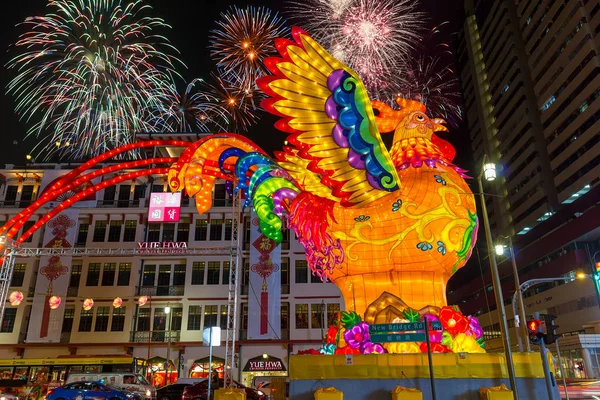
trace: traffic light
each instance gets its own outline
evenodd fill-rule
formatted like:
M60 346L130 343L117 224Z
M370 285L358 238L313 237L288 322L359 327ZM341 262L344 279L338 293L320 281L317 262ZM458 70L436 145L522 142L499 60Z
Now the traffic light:
M555 331L560 327L554 324L555 320L557 317L553 315L544 315L544 319L546 328L546 334L544 339L546 344L551 344L555 342L561 335Z
M545 335L541 331L540 333L541 321L538 319L534 319L527 321L527 326L529 334L529 339L532 344L539 344Z

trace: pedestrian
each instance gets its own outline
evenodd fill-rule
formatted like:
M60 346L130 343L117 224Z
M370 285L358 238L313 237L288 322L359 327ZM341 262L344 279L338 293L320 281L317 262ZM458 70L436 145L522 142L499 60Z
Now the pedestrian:
M211 387L216 390L219 386L219 379L218 372L215 370L213 370L211 376Z

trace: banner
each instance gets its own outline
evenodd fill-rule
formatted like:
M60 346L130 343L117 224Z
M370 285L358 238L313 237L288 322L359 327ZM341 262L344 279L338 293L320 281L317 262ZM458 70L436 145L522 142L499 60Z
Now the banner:
M54 343L60 342L63 319L71 268L72 256L41 256L37 276L27 337L27 343L41 342ZM43 240L43 248L72 248L76 240L78 213L78 209L68 209L59 214L46 223ZM50 303L52 298L55 309L51 308Z
M250 261L248 303L248 326L247 339L281 339L281 248L272 240L263 235L259 227L259 221L253 209L251 215L252 219L250 237Z
M50 188L57 180L70 172L70 170L45 170L40 185L38 199L42 195L45 190ZM56 206L59 203L73 196L83 190L100 182L100 178L96 178L84 183L77 187L75 187L68 191L58 196L58 197L55 201L48 203L52 207ZM80 201L74 204L73 207L96 207L96 197L97 193L93 193Z

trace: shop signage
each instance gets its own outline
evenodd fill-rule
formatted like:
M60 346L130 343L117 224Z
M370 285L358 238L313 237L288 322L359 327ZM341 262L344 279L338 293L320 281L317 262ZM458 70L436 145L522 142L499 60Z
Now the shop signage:
M138 242L138 252L141 253L186 253L188 247L187 242Z
M245 372L285 372L286 368L281 360L277 358L273 357L264 358L262 357L257 357L249 360L243 370Z

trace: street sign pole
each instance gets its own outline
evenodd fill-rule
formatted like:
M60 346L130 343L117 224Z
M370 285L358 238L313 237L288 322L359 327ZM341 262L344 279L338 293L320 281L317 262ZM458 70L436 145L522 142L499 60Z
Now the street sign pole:
M433 369L432 360L431 346L429 334L428 323L427 319L425 319L425 323L424 324L428 356L428 360L430 376L430 380L432 397L433 400L436 400L436 397L435 382Z

